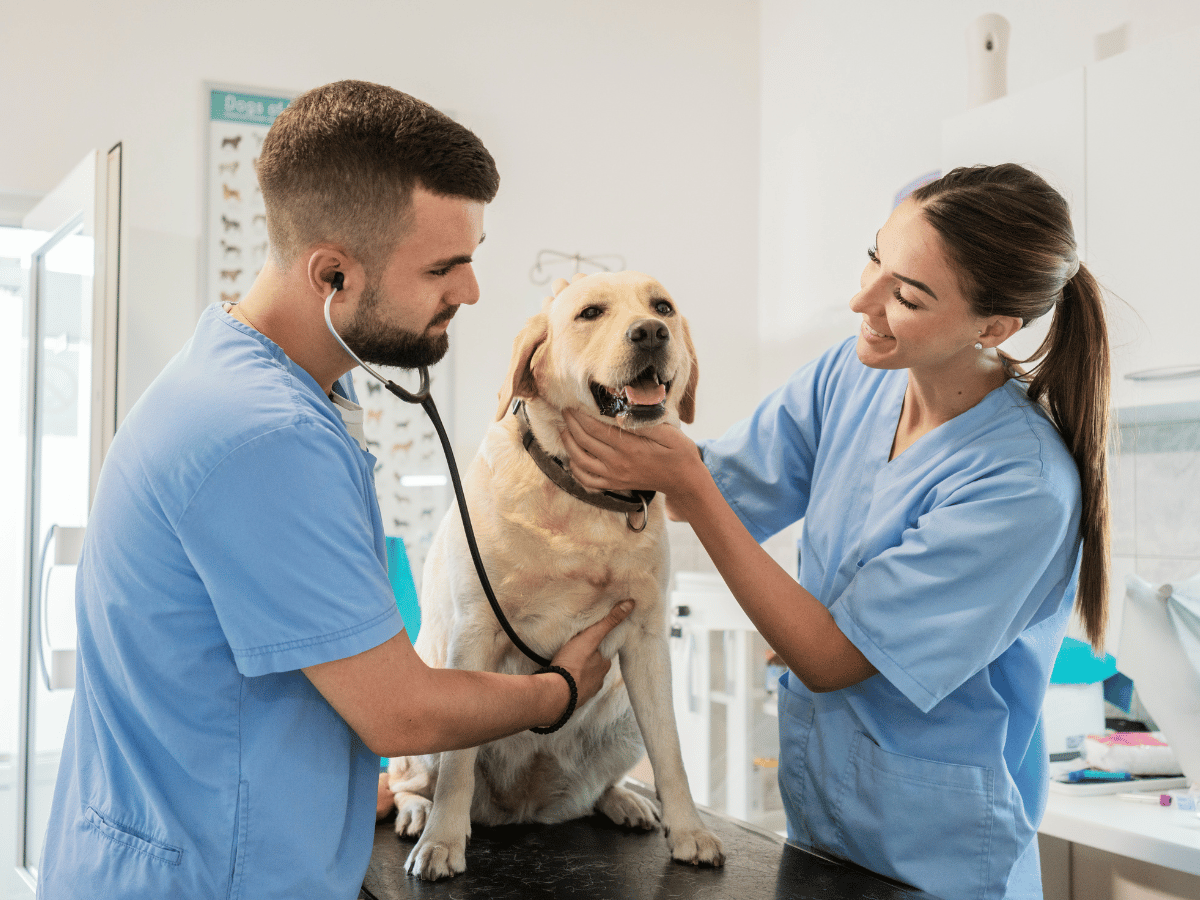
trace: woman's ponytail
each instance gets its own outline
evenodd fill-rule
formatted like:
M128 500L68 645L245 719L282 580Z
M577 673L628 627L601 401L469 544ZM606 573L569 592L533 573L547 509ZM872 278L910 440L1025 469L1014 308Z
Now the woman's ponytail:
M1082 264L1063 290L1063 297L1057 304L1050 330L1034 357L1041 359L1032 369L1027 396L1046 407L1075 460L1080 475L1082 492L1081 536L1083 543L1077 593L1077 607L1088 639L1096 651L1102 650L1107 622L1110 533L1107 459L1110 411L1110 358L1102 291L1091 273Z

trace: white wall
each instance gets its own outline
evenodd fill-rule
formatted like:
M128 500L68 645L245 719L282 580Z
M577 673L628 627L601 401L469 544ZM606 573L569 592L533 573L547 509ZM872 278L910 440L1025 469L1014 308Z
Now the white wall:
M1140 46L1200 22L1200 3L1188 0L857 0L836 3L762 0L762 169L759 318L761 392L775 386L803 362L854 331L858 318L846 308L858 285L867 247L891 210L894 194L913 179L939 167L941 122L968 109L966 29L984 13L1001 13L1011 24L1007 90L1017 91L1049 80L1096 59L1095 37L1128 23L1127 46Z
M189 334L195 318L201 199L202 81L211 80L290 91L349 76L390 83L446 109L481 135L499 161L503 187L485 222L490 237L478 256L484 300L454 323L458 373L454 413L459 454L470 456L490 416L511 339L543 293L527 276L538 249L623 254L629 264L662 278L694 324L703 372L696 435L720 432L797 366L855 327L846 303L855 290L864 252L902 184L938 166L941 121L967 109L965 28L983 12L1000 12L1011 22L1009 91L1048 80L1095 58L1095 36L1128 22L1130 45L1145 44L1177 28L1200 24L1200 5L1190 0L873 0L831 3L802 0L617 0L595 3L530 0L385 3L349 0L335 10L306 0L285 6L217 0L200 6L51 0L7 10L0 120L28 138L0 140L0 196L42 194L90 148L125 141L128 239L125 299L132 330L124 396L131 401Z
M457 364L456 442L460 456L469 458L492 416L513 337L545 291L528 280L537 250L616 254L663 281L692 322L702 369L697 435L715 433L733 420L755 388L758 154L758 3L738 0L613 0L597 3L528 0L437 2L349 0L333 5L302 0L286 4L221 0L201 4L50 0L10 4L4 12L5 55L0 93L0 195L44 194L89 149L124 141L128 267L123 300L131 330L124 398L132 400L190 334L197 314L204 80L295 92L345 77L389 83L448 111L479 134L497 159L503 185L485 220L488 240L476 258L484 299L452 325ZM14 122L26 139L12 140Z

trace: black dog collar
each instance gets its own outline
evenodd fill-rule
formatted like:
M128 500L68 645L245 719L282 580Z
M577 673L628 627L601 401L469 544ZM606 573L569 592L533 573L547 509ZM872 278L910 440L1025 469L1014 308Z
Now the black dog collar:
M550 455L540 444L533 435L530 422L523 401L518 401L513 412L520 418L522 444L540 470L561 489L572 496L597 508L624 513L630 530L639 533L645 529L648 519L648 508L655 496L655 491L633 491L630 496L611 491L591 492L584 488L569 472L562 461ZM634 516L641 513L641 526L634 526Z

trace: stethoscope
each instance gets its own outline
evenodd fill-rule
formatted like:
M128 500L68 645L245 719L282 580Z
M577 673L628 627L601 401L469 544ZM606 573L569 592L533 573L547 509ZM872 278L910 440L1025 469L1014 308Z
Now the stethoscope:
M527 657L542 667L549 666L551 661L530 649L515 632L502 610L487 576L472 527L458 469L449 438L431 395L429 374L427 366L419 366L420 386L415 393L408 391L382 375L363 361L343 340L334 328L330 314L331 302L338 291L344 289L344 274L337 271L332 277L332 289L324 304L324 317L328 330L347 354L366 372L381 383L391 393L405 402L420 405L432 422L438 434L447 462L468 545L480 583L498 621L514 645Z

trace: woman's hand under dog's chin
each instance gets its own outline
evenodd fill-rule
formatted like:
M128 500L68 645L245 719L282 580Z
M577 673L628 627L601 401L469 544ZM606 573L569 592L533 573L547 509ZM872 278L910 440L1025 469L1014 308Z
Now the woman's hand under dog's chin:
M671 497L687 496L694 488L695 480L708 475L695 443L676 426L666 423L629 432L589 416L577 415L570 410L564 410L566 427L561 436L568 453L573 476L588 490L654 490Z

